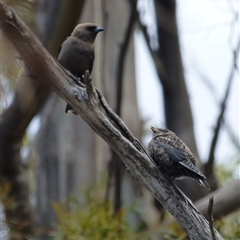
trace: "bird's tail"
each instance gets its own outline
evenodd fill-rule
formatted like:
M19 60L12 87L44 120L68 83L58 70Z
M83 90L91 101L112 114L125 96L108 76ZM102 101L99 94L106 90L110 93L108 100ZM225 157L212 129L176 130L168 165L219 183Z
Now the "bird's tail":
M196 167L195 169L191 170L193 169L188 169L188 172L187 170L186 175L192 178L197 181L200 185L204 187L204 186L208 188L210 191L210 186L208 184L206 180L206 178Z
M201 186L206 186L210 191L210 187L205 178L202 177L200 180L200 178L196 179Z

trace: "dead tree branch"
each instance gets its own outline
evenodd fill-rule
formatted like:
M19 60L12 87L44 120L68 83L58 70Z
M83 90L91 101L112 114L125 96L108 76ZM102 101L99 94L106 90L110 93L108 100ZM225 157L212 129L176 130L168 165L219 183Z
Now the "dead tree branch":
M208 195L198 201L194 203L198 210L207 218L208 214L207 213L207 208L209 200L209 199L213 195L215 204L214 202L213 216L215 220L227 215L231 213L237 209L240 208L240 203L239 199L240 193L240 189L239 187L240 183L239 179L237 179L223 187L216 190L216 191L212 192Z
M78 86L60 65L50 55L42 46L32 33L26 26L16 15L13 10L0 2L0 9L1 13L0 22L2 30L11 41L12 43L19 52L22 59L32 72L37 81L48 83L57 94L73 107L73 108L89 125L96 133L106 141L109 145L120 157L130 172L135 177L152 192L155 196L185 229L191 239L201 240L210 239L211 234L208 222L192 204L180 198L174 186L165 178L151 161L147 154L138 150L139 146L134 140L132 142L123 135L121 130L105 110L97 90L93 86L90 78L87 79L86 88ZM125 125L120 120L120 126L122 125L127 133L130 133ZM216 230L215 230L216 239L223 239Z
M210 197L209 200L209 204L207 210L209 218L209 224L212 236L212 240L216 240L214 229L214 225L213 214L213 207L214 201L213 197Z
M240 208L240 200L239 202L240 190L239 186L240 182L239 179L237 179L227 184L226 186L219 188L215 191L207 195L203 198L196 202L194 204L199 211L206 218L210 217L207 210L209 205L209 200L212 196L214 199L214 206L212 214L214 219L217 220L230 214ZM174 223L175 220L171 220L166 224L169 226Z

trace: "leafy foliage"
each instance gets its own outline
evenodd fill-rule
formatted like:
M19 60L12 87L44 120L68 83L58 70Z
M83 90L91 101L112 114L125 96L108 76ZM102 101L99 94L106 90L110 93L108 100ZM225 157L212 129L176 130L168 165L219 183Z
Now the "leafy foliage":
M79 200L75 198L69 199L63 203L54 203L54 208L56 212L58 221L57 224L58 231L54 235L56 240L69 239L83 240L94 239L99 240L106 239L104 240L113 239L133 239L133 233L130 229L129 225L125 222L126 210L123 209L119 212L115 214L111 202L107 200L105 200L98 188L95 186L85 192L84 198Z
M110 239L138 240L164 239L173 240L182 240L186 239L186 233L177 223L168 228L162 227L155 229L147 229L135 232L126 221L126 215L131 211L135 211L132 209L121 209L116 215L114 212L113 205L111 201L105 199L103 193L104 192L101 186L95 184L83 193L83 197L79 199L72 197L61 203L54 203L54 208L57 215L57 225L56 223L57 231L52 235L53 239L60 240L68 239L69 240L106 240Z
M214 171L218 180L220 184L221 185L226 184L226 182L235 178L234 173L235 175L236 170L239 169L240 159L237 158L227 164L218 164L216 167L215 171Z
M240 209L232 214L221 219L217 221L215 225L220 234L222 235L224 239L233 240L239 240L240 238L240 227L239 229L240 223Z

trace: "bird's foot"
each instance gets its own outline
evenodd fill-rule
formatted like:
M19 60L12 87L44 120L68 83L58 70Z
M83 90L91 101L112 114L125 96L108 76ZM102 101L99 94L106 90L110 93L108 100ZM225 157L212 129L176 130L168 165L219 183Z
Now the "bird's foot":
M77 76L76 75L74 79L73 79L76 84L81 87L85 87L85 84L83 82L83 78L84 77L80 78Z

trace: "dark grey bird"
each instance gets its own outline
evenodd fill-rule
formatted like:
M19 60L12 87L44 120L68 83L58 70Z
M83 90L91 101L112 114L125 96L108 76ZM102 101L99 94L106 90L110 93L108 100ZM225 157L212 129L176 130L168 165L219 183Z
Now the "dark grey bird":
M178 178L189 177L197 181L201 185L210 188L207 182L206 183L206 178L200 171L196 166L196 159L190 150L184 142L173 132L167 129L163 129L159 128L151 127L153 134L153 139L149 142L148 146L148 150L151 157L155 163L162 171L166 176L172 180Z
M94 51L94 42L96 37L99 32L104 31L104 29L92 23L84 23L76 26L71 35L62 43L59 55L58 60L63 67L68 70L74 75L82 81L83 76L87 70L91 73L93 66L95 56ZM67 105L65 112L73 111L72 110L71 106Z

